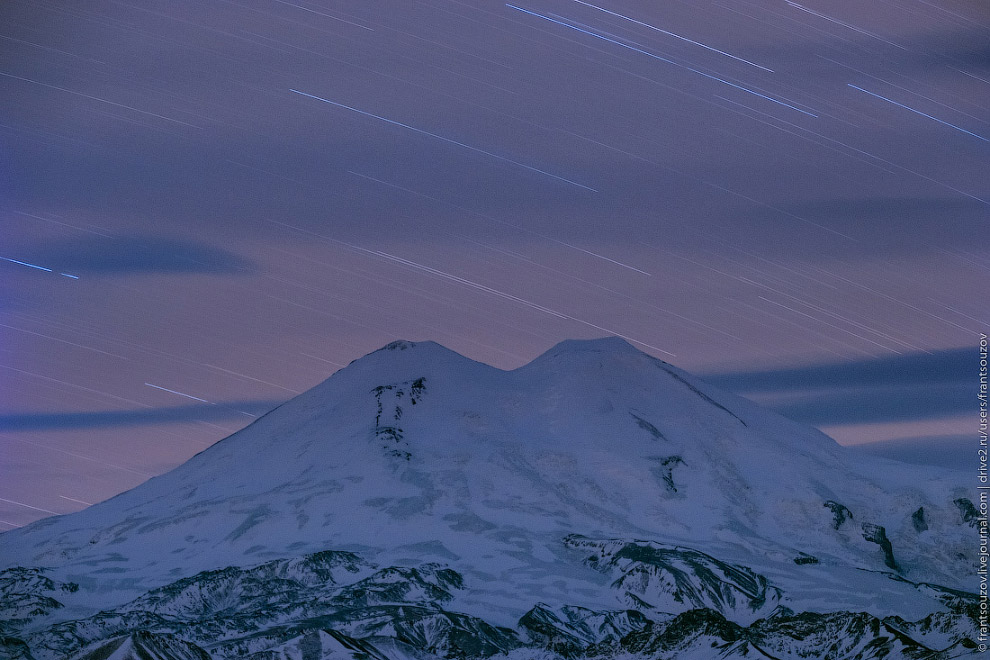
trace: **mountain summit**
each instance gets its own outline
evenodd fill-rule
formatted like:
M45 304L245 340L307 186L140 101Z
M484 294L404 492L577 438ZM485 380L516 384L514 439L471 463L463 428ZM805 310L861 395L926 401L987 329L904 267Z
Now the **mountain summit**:
M718 390L616 338L563 342L519 370L503 371L475 362L434 343L395 342L359 360L170 472L103 503L0 535L0 596L9 601L0 633L39 659L157 647L161 657L270 658L484 656L535 649L567 655L615 652L689 655L710 642L726 657L781 657L783 648L816 655L807 636L841 628L853 654L872 644L887 654L969 648L975 638L975 597L965 591L976 560L974 495L959 475L850 454L827 436Z

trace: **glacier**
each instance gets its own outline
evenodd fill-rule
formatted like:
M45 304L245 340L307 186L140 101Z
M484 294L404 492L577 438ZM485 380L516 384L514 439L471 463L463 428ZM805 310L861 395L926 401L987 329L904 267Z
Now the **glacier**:
M978 559L973 505L977 492L962 473L853 454L823 434L718 389L615 338L563 342L523 367L508 372L475 362L432 342L398 341L362 358L175 469L103 503L0 534L0 658L242 658L261 659L511 657L792 658L941 658L978 653L978 596L970 591Z

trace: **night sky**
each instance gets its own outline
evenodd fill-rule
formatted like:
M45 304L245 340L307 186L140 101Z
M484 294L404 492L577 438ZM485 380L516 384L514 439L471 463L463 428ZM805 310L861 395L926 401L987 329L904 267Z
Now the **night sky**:
M298 0L3 0L0 17L0 530L97 502L165 471L359 357L395 339L434 340L474 359L505 368L521 366L562 339L621 335L636 347L825 431L845 445L892 440L937 464L975 454L977 343L988 327L990 180L990 8L984 0L601 0Z

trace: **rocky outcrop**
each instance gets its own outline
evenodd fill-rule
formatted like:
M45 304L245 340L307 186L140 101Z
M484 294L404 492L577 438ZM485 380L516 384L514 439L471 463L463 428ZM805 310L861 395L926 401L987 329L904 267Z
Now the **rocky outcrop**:
M824 502L824 506L832 511L833 517L833 522L832 526L834 530L839 530L846 520L851 520L853 516L850 510L845 506L833 500L828 500Z
M958 498L952 501L956 506L960 514L963 523L967 524L972 527L975 527L979 518L979 513L972 501L967 498Z
M886 534L885 528L879 525L868 523L863 523L862 528L863 538L869 542L878 544L883 551L884 559L884 564L888 567L896 571L901 570L894 558L892 545Z
M634 607L648 607L660 612L680 612L688 609L707 608L722 612L736 620L750 621L776 608L782 593L765 578L746 567L721 561L705 553L693 549L660 543L616 540L594 540L572 534L564 540L568 546L596 552L587 562L598 570L614 577L612 588L624 596L627 603Z
M599 611L573 606L554 608L541 603L525 614L519 621L519 628L529 639L540 647L567 656L576 655L593 646L614 644L630 633L639 631L650 624L650 620L638 610Z
M109 658L116 660L211 660L211 656L201 648L174 636L138 631L129 635L102 643L97 647L77 656L72 660L105 660Z

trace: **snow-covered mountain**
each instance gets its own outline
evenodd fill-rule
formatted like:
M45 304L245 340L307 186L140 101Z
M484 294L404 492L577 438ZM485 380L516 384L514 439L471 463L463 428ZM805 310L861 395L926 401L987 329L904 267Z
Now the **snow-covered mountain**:
M972 652L976 638L978 597L968 592L977 561L975 491L961 474L852 455L825 436L721 391L616 339L564 342L522 368L507 372L474 362L433 343L396 342L360 360L172 471L115 498L75 514L50 518L0 536L1 657L48 658L400 658L645 654L651 657L943 657Z

